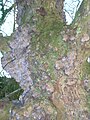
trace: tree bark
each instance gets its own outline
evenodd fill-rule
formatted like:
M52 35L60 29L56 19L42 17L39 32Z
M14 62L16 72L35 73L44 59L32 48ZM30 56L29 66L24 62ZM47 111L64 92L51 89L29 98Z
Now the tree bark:
M88 95L90 80L89 81L90 74L89 69L90 63L86 62L90 54L89 52L90 46L90 29L89 15L90 13L90 4L89 0L84 0L80 8L74 21L70 27L66 25L63 19L63 4L64 0L35 0L16 0L18 12L17 17L17 22L19 26L15 32L13 36L13 41L10 42L10 47L12 48L2 59L2 64L6 71L9 72L12 77L14 77L24 91L24 93L20 96L19 101L19 112L17 106L15 110L12 110L11 115L12 119L18 118L23 120L27 119L38 120L77 120L75 119L84 120L89 120L89 114L87 102L86 98ZM13 114L14 111L17 114Z

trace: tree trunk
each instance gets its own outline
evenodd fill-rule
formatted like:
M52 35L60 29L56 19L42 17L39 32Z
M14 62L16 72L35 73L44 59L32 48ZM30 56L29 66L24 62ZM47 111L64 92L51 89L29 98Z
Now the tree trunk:
M14 103L16 108L16 109L12 110L11 115L12 120L19 118L21 120L79 120L90 120L90 114L88 108L89 99L88 95L90 91L89 86L90 82L89 77L90 79L90 63L88 63L90 59L89 57L90 53L89 51L90 47L90 38L89 40L90 34L90 24L89 20L90 14L90 0L84 0L77 13L72 25L68 26L65 23L65 16L63 10L63 4L64 0L23 0L16 0L18 12L17 17L17 22L19 26L12 37L13 39L9 44L10 48L11 48L9 52L2 57L2 64L5 70L10 73L10 74L20 85L24 92L20 97L18 102L19 104Z

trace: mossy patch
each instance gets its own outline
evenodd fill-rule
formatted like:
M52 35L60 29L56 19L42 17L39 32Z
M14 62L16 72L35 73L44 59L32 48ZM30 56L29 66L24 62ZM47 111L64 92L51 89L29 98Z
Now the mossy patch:
M83 70L83 74L88 75L90 75L90 63L89 63L86 61L85 61L82 68Z
M89 64L86 60L83 64L82 71L82 80L84 80L87 76L88 80L89 80L88 86L89 87L90 80L88 79L90 79L90 62ZM89 91L90 88L86 88L88 89L87 90L85 94L86 96L86 103L88 110L89 113L90 111L90 92L89 94L90 90Z
M87 102L87 106L90 113L90 94L87 94L86 96Z
M48 67L47 67L46 71L51 75L52 79L55 79L55 75L54 72L55 74L54 68L55 62L58 58L59 57L66 55L69 49L68 49L69 47L67 43L63 41L61 34L61 30L62 31L64 30L64 26L65 24L60 20L60 16L58 14L54 14L54 13L48 11L46 16L44 17L43 17L39 15L37 15L38 23L37 21L36 28L36 34L33 35L32 40L32 51L36 51L35 52L38 56L39 61L43 64L47 64Z
M9 41L10 43L12 36L5 36L7 37L0 36L0 51L5 52L6 52L10 50L10 46L9 48L8 43Z
M40 48L37 49L36 47L38 54L38 58L40 62L44 65L48 64L47 65L46 71L50 74L50 75L52 79L53 79L57 78L55 77L55 73L54 69L55 71L54 65L55 67L55 62L58 58L59 57L65 56L67 53L69 49L69 48L68 44L63 41L61 36L56 37L58 38L54 38L54 40L51 41L51 42L47 44L47 41L45 46L45 43L44 43L43 42L38 44L44 44L43 45L44 46L41 45L41 47L38 45L36 45ZM53 36L52 38L53 39Z
M0 99L0 106L1 104L0 109L0 120L8 120L10 116L9 117L10 113L9 112L12 105L9 101L8 103L5 101L1 101Z

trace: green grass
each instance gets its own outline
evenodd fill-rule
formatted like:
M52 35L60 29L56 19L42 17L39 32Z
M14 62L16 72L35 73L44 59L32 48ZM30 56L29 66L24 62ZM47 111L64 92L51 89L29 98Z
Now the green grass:
M15 80L15 79L12 78L0 77L0 99L5 98L3 97L9 96L7 97L11 100L14 99L18 99L18 98L23 91L22 89L19 91L13 94L11 94L11 93L20 88L19 85ZM10 93L10 96L7 95L9 95Z

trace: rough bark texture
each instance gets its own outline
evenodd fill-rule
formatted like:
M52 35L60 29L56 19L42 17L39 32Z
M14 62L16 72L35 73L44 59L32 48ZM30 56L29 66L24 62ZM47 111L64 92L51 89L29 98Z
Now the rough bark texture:
M90 23L89 20L90 14L89 16L90 10L90 4L89 0L84 0L83 4L81 9L84 9L84 12L79 10L81 16L76 18L71 26L66 26L62 18L63 10L62 12L63 6L63 1L48 0L44 1L31 0L17 0L18 13L17 18L17 22L19 25L18 29L14 32L13 39L9 44L11 49L2 59L2 64L6 71L10 73L11 76L15 78L18 83L19 81L21 88L25 91L20 97L18 101L13 101L14 105L14 109L11 110L11 117L10 119L14 120L18 119L19 120L79 120L90 120L90 114L87 106L87 102L86 98L88 94L90 81L89 82L90 72L88 66L90 66L90 63L87 62L87 58L89 57L90 41L90 35L89 31L90 27L88 27Z

